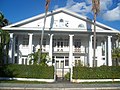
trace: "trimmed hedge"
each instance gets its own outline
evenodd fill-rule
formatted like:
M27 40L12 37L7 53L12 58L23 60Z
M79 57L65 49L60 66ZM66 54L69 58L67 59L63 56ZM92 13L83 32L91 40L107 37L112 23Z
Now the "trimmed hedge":
M111 67L107 66L103 66L99 67L95 67L93 68L87 67L74 67L73 70L73 79L120 79L120 66L114 67L116 66L109 66Z
M9 77L24 78L32 78L47 79L53 79L54 77L54 68L52 65L51 67L47 66L33 65L21 65L15 64L17 65L13 64L9 64L11 65L7 65L0 67L0 77Z

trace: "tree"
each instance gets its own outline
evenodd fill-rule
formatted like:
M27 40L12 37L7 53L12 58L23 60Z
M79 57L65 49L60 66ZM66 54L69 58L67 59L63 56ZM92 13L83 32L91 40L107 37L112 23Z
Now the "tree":
M120 61L120 45L119 47L120 39L120 34L119 33L115 35L117 36L114 37L114 39L116 42L114 47L112 51L112 58L113 66L118 66Z
M117 33L115 37L117 42L116 44L116 47L120 47L119 45L120 41L120 33L118 33L118 35Z
M92 0L92 10L94 14L94 44L93 57L93 67L95 67L95 63L96 51L96 17L100 10L100 0Z
M5 16L0 12L0 28L8 25L9 24L7 19L3 17Z
M39 55L40 49L38 49L38 51L33 53L29 55L30 59L29 64L32 64L33 61L33 65L35 65L39 64L38 61L39 57L38 53ZM48 54L43 53L42 52L41 57L40 65L46 65L47 57L46 59L47 55Z
M5 59L8 55L9 41L10 40L9 35L9 33L8 32L1 29L3 27L9 24L7 19L5 19L3 14L0 12L0 52L1 50L0 55L0 64L3 64L4 63L4 59L7 60Z
M113 48L112 54L113 62L113 66L118 66L119 65L120 57L120 48L118 47L114 49Z
M41 58L40 58L42 54L42 47L44 35L44 31L46 22L47 14L50 2L50 0L46 0L45 9L45 14L44 21L44 25L42 31L41 38L40 42L41 40L40 47L40 52L38 53L39 57L38 60L38 64L40 64L41 60Z

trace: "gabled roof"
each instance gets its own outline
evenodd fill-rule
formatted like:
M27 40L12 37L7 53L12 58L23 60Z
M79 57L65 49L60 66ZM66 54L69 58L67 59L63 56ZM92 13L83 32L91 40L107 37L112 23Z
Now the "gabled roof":
M20 29L18 30L22 29L20 30L25 30L28 28L23 29L25 28L21 28L19 27L25 24L27 24L31 22L35 21L39 19L41 19L45 17L45 13L44 13L30 18L29 18L16 23L3 27L2 29L7 30L12 30L16 29L14 30ZM47 17L52 15L57 14L61 12L65 13L72 16L82 20L90 23L93 24L93 21L90 20L86 17L71 11L64 8L60 8L51 12L49 12L47 13ZM120 32L119 31L115 29L110 27L98 22L96 22L96 26L97 26L106 30L108 30L108 33L110 31L114 32L118 33L116 32Z
M50 16L58 13L63 12L68 14L79 18L86 21L86 17L73 12L71 12L71 11L64 8L60 8L58 9L47 13L47 16ZM7 26L5 27L14 27L21 26L21 25L29 23L34 21L45 17L45 13L39 15L26 19L21 21Z

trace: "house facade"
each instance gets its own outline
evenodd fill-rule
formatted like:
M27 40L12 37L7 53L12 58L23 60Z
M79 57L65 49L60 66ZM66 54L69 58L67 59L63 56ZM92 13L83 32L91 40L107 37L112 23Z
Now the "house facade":
M61 8L51 12L48 12L45 25L43 42L42 49L42 53L47 53L49 56L48 62L46 62L50 65L55 65L57 69L63 68L69 68L73 66L77 63L81 63L84 67L85 66L93 67L93 39L94 26L93 22L86 17L80 15L76 13L70 11L63 8ZM9 63L25 64L29 65L29 60L28 56L32 53L36 52L40 47L41 34L43 29L44 22L44 18L45 14L40 14L40 15L21 21L20 22L3 27L3 29L9 31L10 35L9 56ZM105 25L97 22L96 25L96 57L95 64L94 66L98 67L102 65L106 65L111 66L112 64L112 48L115 46L116 42L114 38L114 37L119 31Z

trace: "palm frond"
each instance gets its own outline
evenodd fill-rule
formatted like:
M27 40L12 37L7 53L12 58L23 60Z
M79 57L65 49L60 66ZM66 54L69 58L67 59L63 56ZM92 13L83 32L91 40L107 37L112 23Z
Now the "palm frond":
M98 14L100 11L100 0L92 0L92 11L96 14Z

